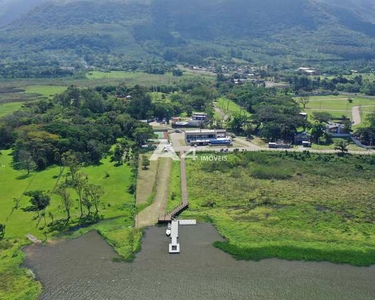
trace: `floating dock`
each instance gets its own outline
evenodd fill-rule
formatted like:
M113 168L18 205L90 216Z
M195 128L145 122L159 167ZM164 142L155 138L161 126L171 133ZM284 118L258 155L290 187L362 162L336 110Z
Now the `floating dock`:
M176 254L180 253L179 234L178 225L179 227L179 221L175 220L174 219L171 223L171 231L169 249L169 253L172 254Z
M197 224L196 220L173 220L168 226L166 233L170 238L169 249L169 253L172 254L176 254L180 253L179 234L179 225L184 226L195 225Z

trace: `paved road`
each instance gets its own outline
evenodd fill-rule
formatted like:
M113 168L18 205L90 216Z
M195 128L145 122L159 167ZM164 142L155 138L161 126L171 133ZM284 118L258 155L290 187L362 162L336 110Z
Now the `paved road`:
M169 158L160 158L159 167L156 180L157 182L156 192L153 203L147 207L138 214L136 218L136 227L141 228L154 225L158 223L159 216L164 214L166 209L168 198L170 178L171 169L172 165L172 160Z
M233 147L228 149L228 152L233 152L235 148L241 151L278 151L299 152L308 151L311 153L324 153L328 154L337 153L337 151L333 150L321 150L305 148L280 149L274 149L264 148L254 144L249 141L246 141L242 139L237 138L236 142L243 145L239 147ZM198 152L220 152L221 149L226 149L226 147L219 147L203 146L193 147L189 146L181 145L179 141L184 139L183 133L171 133L171 142L174 149L177 152L183 151L186 152L193 149ZM364 150L362 151L349 151L350 154L357 155L366 155L375 154L375 150Z
M360 107L358 106L356 106L352 108L352 121L354 126L359 125L361 122Z

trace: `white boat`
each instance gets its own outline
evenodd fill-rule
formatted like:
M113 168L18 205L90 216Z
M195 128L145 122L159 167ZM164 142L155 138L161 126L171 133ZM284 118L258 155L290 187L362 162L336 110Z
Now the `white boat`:
M168 223L167 227L166 234L168 237L171 235L171 223Z

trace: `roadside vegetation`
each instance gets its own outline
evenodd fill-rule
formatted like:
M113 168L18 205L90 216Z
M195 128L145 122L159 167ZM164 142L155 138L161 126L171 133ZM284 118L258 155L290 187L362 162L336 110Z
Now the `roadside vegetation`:
M353 265L364 266L375 264L375 222L374 215L375 205L374 196L375 188L373 176L375 160L372 156L329 155L319 154L282 152L278 153L259 152L255 153L241 153L230 155L227 162L204 162L199 159L195 161L189 160L187 166L189 197L189 210L184 214L212 221L219 231L228 241L215 243L215 246L231 254L238 259L257 260L274 257L291 260L328 261L336 263L348 263Z
M171 179L169 189L167 208L167 212L171 211L182 203L181 186L181 179L180 162L178 161L173 161L171 173Z

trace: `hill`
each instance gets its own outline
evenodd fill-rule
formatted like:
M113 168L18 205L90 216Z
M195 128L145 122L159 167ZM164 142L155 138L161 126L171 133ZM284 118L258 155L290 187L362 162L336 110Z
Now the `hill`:
M34 0L34 5L29 9L27 14L19 17L0 31L0 57L19 61L20 53L25 59L37 60L56 60L63 64L121 64L126 61L143 60L153 58L176 62L203 63L207 60L234 57L252 61L272 62L288 59L295 61L311 61L369 59L375 59L375 25L374 0L283 0L281 5L279 0L109 0L50 0L40 4L40 0Z

